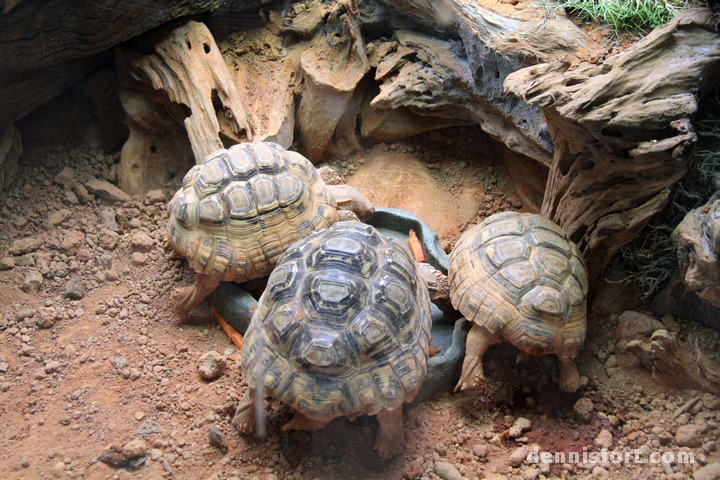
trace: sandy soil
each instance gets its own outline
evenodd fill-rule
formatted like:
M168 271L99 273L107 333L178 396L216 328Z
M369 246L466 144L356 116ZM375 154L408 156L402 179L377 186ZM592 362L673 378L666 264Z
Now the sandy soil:
M192 274L184 261L172 258L163 247L165 211L163 197L155 193L112 205L90 194L90 202L80 205L74 191L53 181L64 166L72 166L76 179L83 183L90 175L105 179L120 155L84 147L25 155L22 172L10 190L0 194L0 264L6 270L0 271L0 478L228 479L243 478L498 478L686 478L705 464L720 461L716 448L720 415L719 397L692 391L677 391L658 385L633 356L623 351L627 342L616 335L617 315L590 317L590 334L578 361L584 384L576 394L565 394L556 389L557 364L552 357L515 362L516 351L508 345L493 346L485 356L486 382L477 392L449 394L406 410L406 453L390 461L382 461L372 450L377 424L374 418L362 417L353 422L339 418L321 431L284 433L279 428L292 416L288 408L275 400L267 402L268 436L264 441L239 435L231 424L233 408L245 389L234 347L204 307L185 325L172 324L168 296L175 287L192 283ZM517 464L512 459L535 445L548 452L600 451L601 444L616 452L640 450L644 453L689 451L694 454L695 464ZM198 373L198 358L210 350L226 356L227 370L214 381L203 380ZM691 326L684 321L667 317L666 326L686 336ZM436 169L438 181L448 192L457 187L458 181ZM521 416L530 428L499 436ZM104 454L124 468L114 468L98 460L100 454ZM717 351L718 333L702 330L698 333L712 340ZM387 146L412 153L411 142ZM31 272L39 272L41 280L33 282ZM221 436L211 444L209 431Z

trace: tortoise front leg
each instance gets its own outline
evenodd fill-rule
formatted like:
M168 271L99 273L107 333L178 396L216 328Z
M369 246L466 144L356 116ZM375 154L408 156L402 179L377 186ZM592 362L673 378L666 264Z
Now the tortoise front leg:
M405 440L402 405L394 410L382 410L376 414L379 424L379 428L377 433L376 442L374 447L380 457L388 459L399 455L403 452L405 444Z
M195 281L194 285L176 289L171 298L171 302L175 304L175 311L180 320L184 320L193 308L200 304L207 296L219 286L221 280L216 280L209 275L196 273Z
M467 336L465 357L464 359L461 377L454 391L475 389L483 382L484 376L482 358L489 346L493 344L502 342L502 336L498 333L492 334L485 328L473 322L473 325Z

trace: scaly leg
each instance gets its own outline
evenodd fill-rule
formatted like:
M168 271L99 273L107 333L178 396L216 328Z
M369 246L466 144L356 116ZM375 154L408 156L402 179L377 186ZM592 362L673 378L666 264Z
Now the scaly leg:
M375 415L379 423L379 427L376 438L375 449L380 457L387 459L400 455L404 451L405 441L402 405L394 410L382 410Z
M175 304L175 311L180 320L186 319L191 310L201 303L207 296L219 286L221 280L215 280L209 275L196 273L195 282L193 286L176 289L173 293L170 301Z
M493 344L502 342L502 336L498 333L492 334L485 328L474 323L468 334L466 344L466 350L461 377L454 391L475 389L483 382L484 376L482 358L489 346Z
M560 362L559 381L559 387L562 391L570 393L575 392L579 386L579 373L576 365L574 359L565 359L558 357Z
M255 410L254 391L248 388L237 406L232 422L236 427L240 433L249 434L254 433L255 427Z

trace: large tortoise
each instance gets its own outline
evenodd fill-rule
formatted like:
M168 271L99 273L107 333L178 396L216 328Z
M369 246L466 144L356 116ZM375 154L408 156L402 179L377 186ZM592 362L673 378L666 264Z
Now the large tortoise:
M284 250L299 238L313 230L327 228L338 220L338 203L354 209L362 219L372 215L372 205L353 188L345 185L327 186L313 165L300 154L286 150L274 143L245 143L211 153L202 163L191 168L184 178L182 187L168 204L169 218L167 226L170 244L179 256L186 257L196 273L195 285L176 291L174 299L179 316L183 317L223 281L242 282L269 275Z
M513 212L503 212L491 216L462 235L451 253L449 266L450 294L452 305L474 324L468 335L461 379L455 388L462 390L476 388L483 380L482 356L491 344L507 341L528 355L556 354L560 361L559 384L562 391L573 392L579 387L579 374L574 361L584 341L586 329L587 270L578 248L557 225L537 214Z
M336 417L345 416L352 419L361 414L376 415L379 425L375 448L385 458L400 454L404 446L402 405L414 398L426 376L431 324L429 294L415 263L406 248L392 238L383 236L372 226L356 222L340 222L325 230L312 232L297 242L284 253L272 274L247 331L242 345L242 369L249 388L237 408L234 422L243 433L250 433L255 429L254 402L259 389L259 398L269 395L280 399L301 414L285 426L285 430L318 428Z

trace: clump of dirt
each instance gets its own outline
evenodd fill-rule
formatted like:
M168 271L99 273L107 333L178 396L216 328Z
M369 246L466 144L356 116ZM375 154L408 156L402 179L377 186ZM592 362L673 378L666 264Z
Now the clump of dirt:
M695 391L678 391L658 385L626 348L627 339L616 336L617 315L591 317L587 342L578 359L582 387L573 395L557 389L557 362L552 356L515 362L517 351L509 345L492 346L484 357L486 380L478 391L445 395L406 410L406 452L391 461L381 461L372 449L377 426L375 418L337 419L321 431L284 433L280 427L292 416L289 408L274 399L266 402L268 437L261 440L238 434L231 422L234 406L245 390L235 347L203 308L185 325L172 324L169 300L173 288L193 282L193 272L165 249L165 202L173 192L172 187L113 203L91 194L86 198L54 179L66 167L71 167L78 183L93 177L110 181L119 154L85 147L25 155L22 171L9 191L0 193L0 253L0 478L177 478L181 479L444 478L686 478L704 465L720 461L716 443L720 428L720 397ZM483 182L488 200L478 217L509 206L501 168L443 148L416 139L387 146L418 154L445 188L451 190L472 181ZM654 452L691 453L695 462L638 463L529 463L524 458L536 448L546 452L635 452L649 462ZM720 334L667 315L664 326L686 338L692 330L717 351ZM228 369L216 380L203 380L198 372L199 357L212 350L226 357ZM439 141L474 144L467 130L458 129L458 138L442 131ZM345 176L361 155L336 164Z

